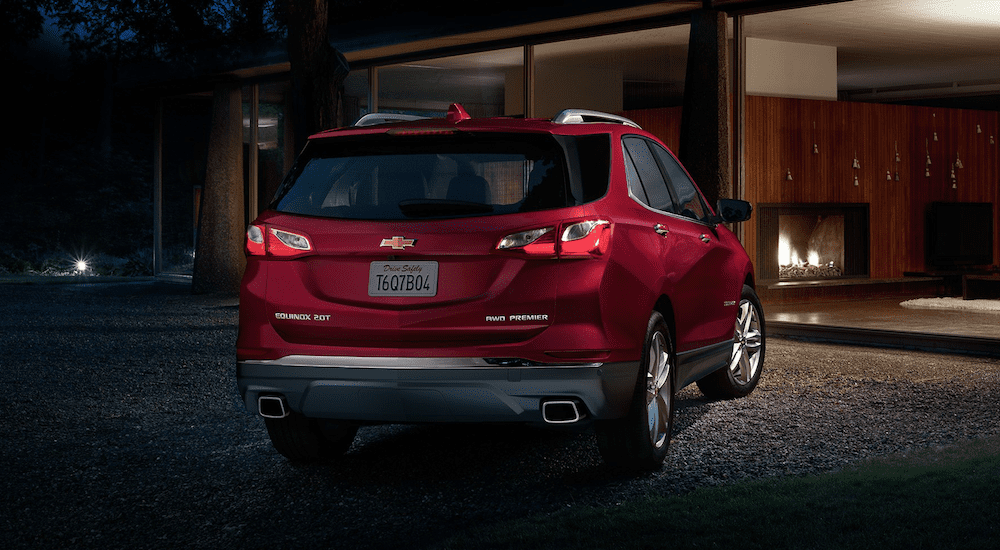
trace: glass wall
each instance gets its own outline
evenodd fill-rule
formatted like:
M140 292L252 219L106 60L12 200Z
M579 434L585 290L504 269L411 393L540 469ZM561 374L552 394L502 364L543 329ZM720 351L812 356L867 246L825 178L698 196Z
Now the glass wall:
M245 86L243 90L243 151L246 217L247 224L266 208L294 159L295 152L291 140L285 138L290 134L288 108L289 86L287 82L271 82Z
M343 83L344 91L343 99L344 105L344 124L349 125L354 123L362 116L372 111L369 105L369 82L367 69L350 71Z
M511 95L520 98L523 94L523 48L510 48L501 50L425 60L382 67L378 68L378 111L438 117L443 116L451 103L460 103L474 117L496 116L520 113L520 106L509 105Z
M548 119L565 108L580 108L616 113L628 110L682 105L689 27L685 25L622 33L539 45L534 47L535 72L534 93L534 115Z

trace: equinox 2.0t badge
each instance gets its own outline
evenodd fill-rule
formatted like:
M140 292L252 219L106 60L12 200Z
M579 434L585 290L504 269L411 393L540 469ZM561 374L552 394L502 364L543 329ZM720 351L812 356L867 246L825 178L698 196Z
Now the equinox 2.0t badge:
M383 239L381 242L380 247L390 247L395 250L403 250L407 247L411 247L415 245L415 239L407 239L401 236L395 236L390 239Z

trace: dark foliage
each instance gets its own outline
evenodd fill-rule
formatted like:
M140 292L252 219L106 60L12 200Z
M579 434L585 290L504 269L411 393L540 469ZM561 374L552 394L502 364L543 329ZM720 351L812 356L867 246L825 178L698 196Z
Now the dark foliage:
M0 236L0 273L46 272L68 269L71 258L104 256L110 271L119 274L148 272L152 237L152 172L154 96L120 82L123 64L158 62L191 67L206 58L218 57L260 41L280 37L284 24L274 16L275 6L285 0L151 0L143 3L126 0L0 0L0 49L11 52L5 72L9 85L8 122L0 148L0 216L7 230Z
M80 143L50 153L44 166L36 170L32 159L21 152L9 150L0 161L11 180L1 209L5 225L15 229L0 238L0 269L14 273L64 268L70 260L103 254L126 259L136 255L152 241L150 165L125 152L117 151L104 156L92 145Z

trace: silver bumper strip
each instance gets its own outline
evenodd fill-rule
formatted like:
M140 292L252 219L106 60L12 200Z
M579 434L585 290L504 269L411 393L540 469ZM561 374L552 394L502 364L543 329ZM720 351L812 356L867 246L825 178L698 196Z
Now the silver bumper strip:
M297 367L298 366L306 367L335 368L414 369L456 369L502 367L509 366L495 363L485 358L443 358L437 357L427 358L377 357L332 356L291 355L273 360L247 360L242 363L249 365ZM603 363L547 363L540 364L516 365L516 368L540 368L544 369L565 367L578 368L599 368Z

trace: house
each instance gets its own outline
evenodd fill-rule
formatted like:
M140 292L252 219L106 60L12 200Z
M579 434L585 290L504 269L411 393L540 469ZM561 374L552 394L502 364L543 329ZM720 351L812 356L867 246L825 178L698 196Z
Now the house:
M681 156L707 195L744 198L755 205L754 219L737 230L756 267L765 300L803 299L819 294L949 290L958 271L995 269L1000 253L997 206L1000 196L1000 16L990 4L940 0L768 1L764 0L569 2L509 2L496 12L456 13L447 6L372 16L331 28L331 40L350 64L343 91L347 123L373 111L439 116L455 101L475 116L500 115L550 117L567 106L624 114L659 136ZM197 235L203 237L199 251L222 288L239 280L243 228L267 204L296 155L289 129L289 63L280 46L232 68L191 80L185 94L165 93L159 103L156 174L155 269L158 276L190 275L189 258ZM227 188L209 200L207 189L212 186Z

